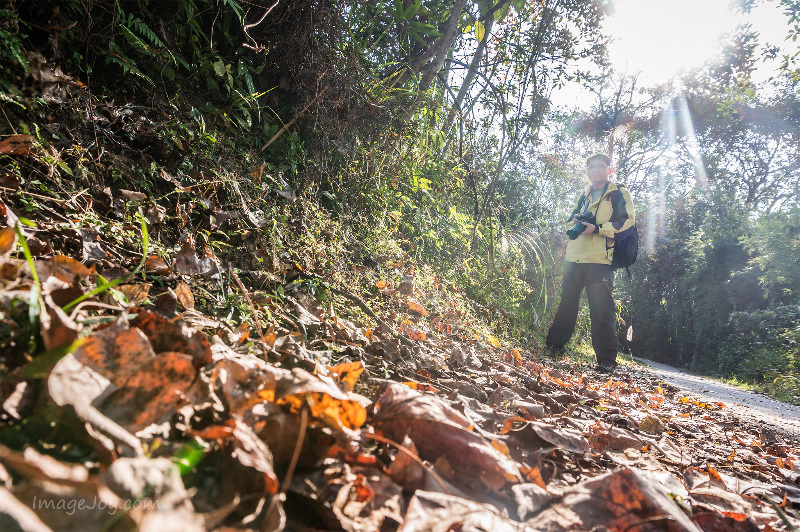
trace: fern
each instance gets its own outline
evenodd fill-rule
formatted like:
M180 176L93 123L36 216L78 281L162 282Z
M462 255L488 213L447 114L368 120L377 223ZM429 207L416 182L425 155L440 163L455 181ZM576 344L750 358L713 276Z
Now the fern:
M117 44L112 40L109 44L109 50L101 52L105 55L107 63L111 63L116 64L122 68L124 74L129 72L143 79L153 86L155 86L155 82L138 68L135 62L124 54Z
M20 38L17 34L13 34L0 27L0 42L5 43L0 49L0 59L6 59L18 63L27 72L31 71L23 49ZM4 9L0 11L0 20L10 18L15 18L14 14L10 11Z
M166 59L175 65L191 70L189 64L179 56L175 56L153 30L140 18L131 13L127 14L118 6L120 17L118 26L120 35L124 38L126 43L138 53L143 55L150 59ZM122 67L125 73L130 72L151 84L155 85L151 78L142 71L147 69L140 69L134 60L124 54L118 45L112 41L109 47L110 54L107 55L108 60ZM169 79L175 79L175 71L165 73ZM166 71L162 68L162 74Z
M25 105L1 92L0 95L0 101L9 103L14 104L18 106L24 110L26 109ZM1 84L3 85L5 90L10 90L8 86L4 83L2 83L6 80L0 80L0 85Z
M136 36L132 33L131 28L135 29L137 33L145 38L154 46L159 49L165 49L166 47L156 34L150 28L146 23L139 18L134 16L133 14L128 14L126 25L122 28L127 30L135 38ZM146 46L141 40L137 39L140 44L144 47Z

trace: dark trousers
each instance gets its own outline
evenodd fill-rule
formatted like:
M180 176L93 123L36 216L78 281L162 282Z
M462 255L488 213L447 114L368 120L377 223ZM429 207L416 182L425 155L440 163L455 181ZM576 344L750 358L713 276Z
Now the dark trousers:
M599 364L615 365L618 346L616 331L616 308L612 293L613 288L614 272L610 265L566 262L563 281L561 300L553 322L546 337L547 348L563 348L572 336L576 326L580 296L583 290L586 289L590 312L592 344Z

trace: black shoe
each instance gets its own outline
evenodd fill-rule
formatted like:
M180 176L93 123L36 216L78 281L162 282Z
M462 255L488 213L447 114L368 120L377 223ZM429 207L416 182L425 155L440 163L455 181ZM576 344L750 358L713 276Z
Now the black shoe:
M598 363L595 369L597 372L610 375L614 374L617 365L613 365L605 363Z
M563 358L566 353L566 349L561 346L549 345L542 351L541 356L553 359L558 359Z

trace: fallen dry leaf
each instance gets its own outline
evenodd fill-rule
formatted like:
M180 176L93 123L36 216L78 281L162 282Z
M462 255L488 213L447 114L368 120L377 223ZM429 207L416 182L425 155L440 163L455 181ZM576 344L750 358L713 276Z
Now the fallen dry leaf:
M376 404L377 414L372 422L387 437L395 442L402 441L406 435L413 441L423 459L434 462L443 458L452 465L458 465L457 469L452 469L453 477L449 479L477 489L500 490L510 484L520 482L522 477L516 464L471 430L472 424L467 418L444 403L437 397L420 393L400 384L390 384Z
M178 300L183 307L183 308L187 310L194 309L195 303L194 297L190 288L186 283L180 281L174 290Z
M25 155L30 149L32 138L31 136L22 134L15 134L17 135L12 135L0 141L0 155Z
M591 479L571 488L557 501L528 521L543 530L589 530L601 526L610 530L633 530L647 524L646 530L674 532L701 532L698 528L672 499L658 481L645 473L630 468L626 468Z
M116 288L124 294L130 303L137 306L143 303L148 298L152 283L142 283L140 284L134 284L120 285Z
M173 265L174 271L182 275L191 275L210 276L219 272L217 265L211 256L207 256L201 259L196 254L192 243L187 241L183 243L181 248L176 255Z
M482 504L466 499L445 494L421 491L417 491L409 504L403 523L397 532L428 532L453 531L520 532L534 532L538 529L529 524L512 521L501 514L495 507L488 504Z
M328 370L331 375L337 382L341 383L345 391L352 391L360 375L364 372L365 368L364 363L360 362L353 362L343 363L333 367L328 367Z
M151 255L146 259L145 264L145 269L150 273L158 275L167 275L173 272L172 267L169 267L163 259L157 255Z
M412 300L408 300L407 304L409 309L410 310L424 317L428 316L428 312L418 303Z
M17 240L16 230L12 227L6 227L1 229L0 230L0 256L6 256L13 250Z
M45 346L48 351L64 346L72 344L78 337L80 327L58 306L53 301L51 296L48 294L44 296L44 307L47 311L40 314L41 333Z
M108 385L98 384L105 395L101 405L94 405L103 413L130 431L135 431L168 417L185 400L180 396L193 384L196 374L191 356L182 353L166 352L156 355L147 337L140 329L119 321L113 325L99 331L85 340L73 353L74 358L103 376L115 387L108 394ZM58 373L61 377L57 385L67 392L72 386L66 374ZM82 385L73 392L79 396L86 393Z

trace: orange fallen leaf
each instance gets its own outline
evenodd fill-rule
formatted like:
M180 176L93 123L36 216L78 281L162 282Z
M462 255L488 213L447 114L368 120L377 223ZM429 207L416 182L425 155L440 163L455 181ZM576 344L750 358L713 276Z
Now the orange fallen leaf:
M359 400L360 396L351 393L346 395L340 391L333 381L329 378L313 375L299 368L291 370L291 378L283 378L278 381L275 391L275 404L280 405L286 405L290 407L292 412L299 413L303 407L308 407L310 415L329 427L338 430L356 430L366 422L366 410Z
M408 308L412 311L417 313L423 316L423 317L428 316L428 312L418 303L412 300L408 300L407 305L408 303Z
M428 384L411 381L406 381L402 383L402 384L412 389L424 392L438 393L438 390L432 386Z
M30 135L18 134L16 135L12 135L0 141L0 155L24 155L29 151L32 139Z
M413 340L420 341L426 341L427 337L425 333L421 331L417 330L413 330L409 332L408 337Z
M540 470L538 467L530 467L522 466L520 470L525 478L530 482L535 484L542 488L546 488L546 483L545 483Z
M146 259L145 264L145 269L150 273L161 275L167 275L172 273L172 268L168 266L164 260L157 255L151 255Z
M188 433L205 440L213 440L222 441L232 436L234 431L233 427L221 425L214 425L201 430L196 431L191 429L187 430Z
M503 425L501 429L501 434L504 435L510 432L515 429L515 425L519 423L525 424L529 421L519 416L514 416L507 418L503 421Z
M0 255L5 255L13 249L17 239L16 232L13 227L6 227L0 230Z
M366 369L364 365L360 360L355 362L352 362L340 364L334 367L328 367L329 371L337 381L343 385L345 391L352 391L359 377L364 371Z

